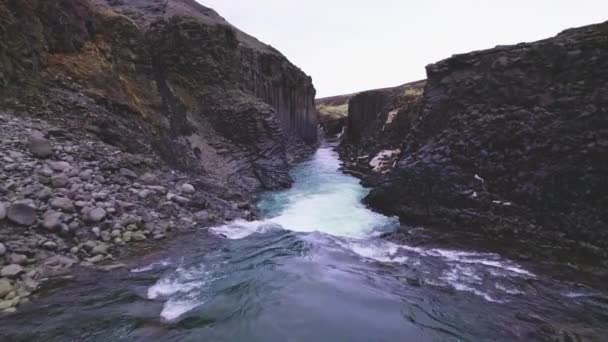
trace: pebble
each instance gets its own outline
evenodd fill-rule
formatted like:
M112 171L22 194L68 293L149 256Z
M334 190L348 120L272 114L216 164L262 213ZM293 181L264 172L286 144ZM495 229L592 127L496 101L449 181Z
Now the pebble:
M188 194L192 194L196 191L194 186L190 184L186 183L183 183L181 187L182 192Z
M29 226L33 225L36 221L36 213L34 208L28 205L20 203L11 205L8 209L7 214L8 219L14 223L23 226Z
M24 272L24 270L22 266L15 264L10 264L10 265L3 267L0 271L0 276L3 277L14 278Z
M7 250L4 244L0 243L0 256L3 256L6 252Z

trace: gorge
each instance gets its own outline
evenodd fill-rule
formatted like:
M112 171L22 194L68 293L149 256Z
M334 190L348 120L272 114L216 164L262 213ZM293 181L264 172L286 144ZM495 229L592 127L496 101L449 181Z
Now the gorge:
M602 341L608 334L606 271L608 180L608 22L571 29L545 40L456 55L427 67L427 79L387 88L316 100L313 80L278 51L233 26L212 9L191 0L0 0L0 237L0 339L8 341L277 341L394 340L417 341Z

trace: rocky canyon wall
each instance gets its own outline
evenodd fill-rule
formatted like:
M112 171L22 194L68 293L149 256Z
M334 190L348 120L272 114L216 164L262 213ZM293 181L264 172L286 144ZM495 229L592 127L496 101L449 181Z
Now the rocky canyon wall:
M377 185L366 199L367 203L388 213L399 215L405 224L437 227L471 241L507 241L514 246L530 246L522 254L541 253L553 256L571 255L572 259L600 265L608 247L607 212L604 208L608 203L608 115L608 22L564 31L551 39L457 55L427 67L428 78L418 110L414 111L410 127L402 131L399 142L389 148L400 148L394 160L395 169L383 174L369 171L365 173L371 185ZM359 143L350 146L356 151L347 156L347 164L356 162L355 158L373 158L365 153L371 149L374 153L383 148L374 142L367 150ZM377 115L372 100L362 114L351 108L355 120L365 125L362 116ZM375 132L363 136L372 142L381 129L376 128ZM394 235L398 240L410 234L405 229Z
M106 141L132 152L156 152L167 163L183 170L205 174L223 184L247 193L254 189L283 187L290 184L286 151L287 141L303 141L312 146L316 141L317 122L314 107L315 92L311 79L273 48L240 31L212 10L190 0L157 1L153 0L61 0L57 1L27 0L2 0L0 4L0 21L3 47L0 51L0 82L3 86L3 107L21 115L39 116L72 129L86 130Z

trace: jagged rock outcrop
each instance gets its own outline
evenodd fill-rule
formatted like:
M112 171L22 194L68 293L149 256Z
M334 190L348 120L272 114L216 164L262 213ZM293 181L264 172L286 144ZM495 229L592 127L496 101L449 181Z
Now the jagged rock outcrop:
M39 0L2 0L0 4L0 20L3 47L0 51L0 82L3 86L3 108L11 109L19 115L38 115L70 129L88 129L105 141L132 152L155 151L170 165L186 171L206 174L225 184L248 192L253 189L282 187L290 183L285 145L287 138L315 144L317 128L314 100L315 91L309 78L277 51L236 29L214 11L191 0L156 1L78 0L43 1Z
M402 143L396 170L380 180L381 185L372 191L367 200L369 204L386 212L399 215L405 222L446 228L468 238L480 237L485 241L497 240L515 242L514 246L535 246L522 251L523 255L538 252L554 255L571 255L573 260L603 265L608 248L608 182L608 115L608 22L580 28L567 30L552 38L532 43L507 46L455 56L427 67L428 80L424 92L423 107ZM408 234L404 231L393 237L403 237Z

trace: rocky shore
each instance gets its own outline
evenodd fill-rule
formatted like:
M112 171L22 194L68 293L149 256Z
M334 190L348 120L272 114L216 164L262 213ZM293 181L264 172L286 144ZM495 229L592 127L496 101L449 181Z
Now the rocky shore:
M427 79L422 92L400 105L394 105L400 94L389 90L362 93L351 99L346 137L339 149L348 171L363 178L366 185L375 187L364 201L384 213L399 216L404 224L401 230L386 237L396 241L418 240L421 225L439 231L448 239L486 247L520 259L552 260L575 268L592 267L606 269L608 185L607 181L608 129L607 123L608 95L608 22L564 31L555 37L537 42L507 46L455 56L427 67ZM385 129L389 121L402 123L395 136Z
M69 274L75 266L108 268L121 267L118 255L147 242L162 248L162 241L173 234L239 218L254 219L256 215L252 202L259 191L288 187L292 182L288 172L291 165L312 152L317 142L317 118L314 106L315 90L309 77L286 59L280 52L234 27L213 10L190 0L155 1L75 0L56 1L36 0L0 0L0 265L0 311L11 312L27 301L44 280Z

